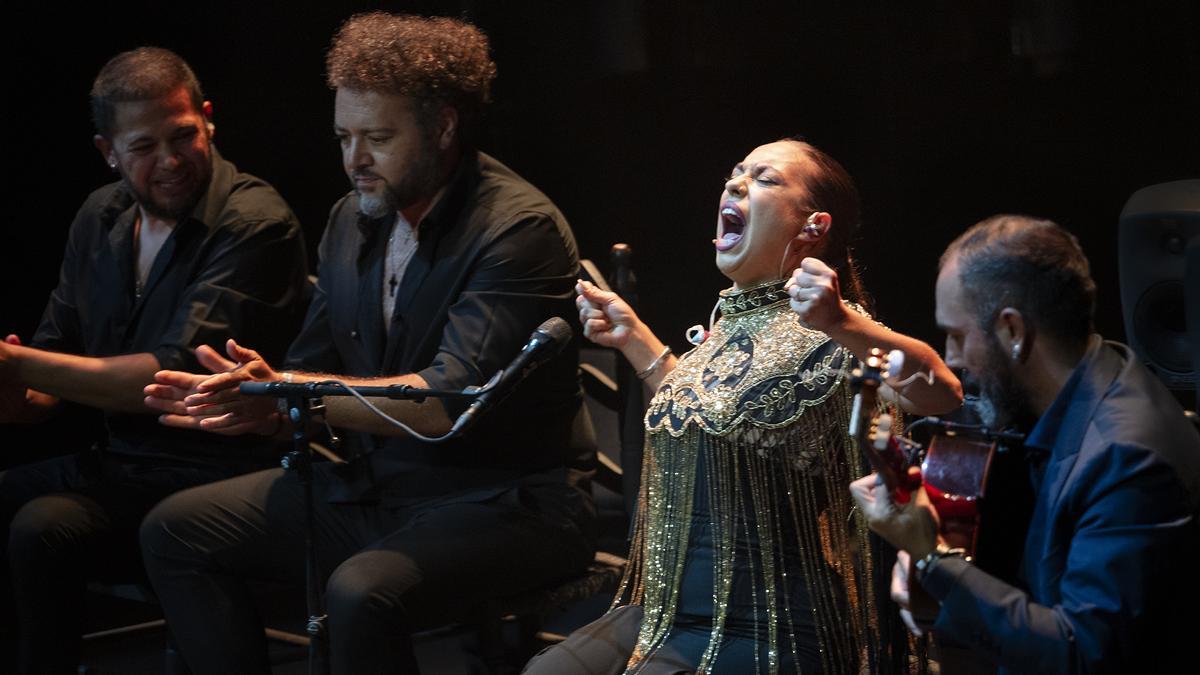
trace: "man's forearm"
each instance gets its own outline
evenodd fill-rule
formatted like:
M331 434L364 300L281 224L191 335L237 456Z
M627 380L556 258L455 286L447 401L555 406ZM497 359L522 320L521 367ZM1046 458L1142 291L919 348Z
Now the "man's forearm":
M13 346L15 374L31 389L42 394L107 410L127 412L151 412L143 403L143 388L153 381L154 374L160 367L157 357L147 353L98 358L51 352L34 348Z
M423 435L440 435L449 431L452 423L441 401L429 398L420 403L413 401L370 398L371 402L392 417L401 421ZM354 397L325 397L327 422L332 426L381 435L397 436L404 435L403 431L380 418ZM421 376L413 374L383 378L351 378L343 376L308 373L293 373L293 380L299 382L338 379L352 386L377 386L393 384L405 384L418 388L427 388L428 384Z

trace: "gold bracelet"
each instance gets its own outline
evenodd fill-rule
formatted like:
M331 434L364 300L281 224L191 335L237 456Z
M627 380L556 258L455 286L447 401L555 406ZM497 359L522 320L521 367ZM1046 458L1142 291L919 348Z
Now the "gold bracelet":
M644 380L651 376L662 364L665 360L672 352L670 346L665 346L659 354L646 368L636 373L636 377L640 380Z

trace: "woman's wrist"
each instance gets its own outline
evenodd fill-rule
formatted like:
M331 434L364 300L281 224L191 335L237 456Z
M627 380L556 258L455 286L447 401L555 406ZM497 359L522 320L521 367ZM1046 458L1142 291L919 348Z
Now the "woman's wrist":
M665 346L644 323L639 322L632 328L629 340L622 351L624 356L637 373L641 373L653 365L656 360L661 360L660 356Z

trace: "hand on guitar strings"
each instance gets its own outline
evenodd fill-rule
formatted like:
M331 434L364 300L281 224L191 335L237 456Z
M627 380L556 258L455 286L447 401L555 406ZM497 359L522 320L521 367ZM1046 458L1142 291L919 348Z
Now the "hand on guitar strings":
M883 483L873 473L850 483L850 492L866 519L869 527L898 550L906 551L915 559L920 559L936 549L938 541L938 518L922 485L914 490L907 504L898 504ZM916 467L910 467L908 472L919 471Z

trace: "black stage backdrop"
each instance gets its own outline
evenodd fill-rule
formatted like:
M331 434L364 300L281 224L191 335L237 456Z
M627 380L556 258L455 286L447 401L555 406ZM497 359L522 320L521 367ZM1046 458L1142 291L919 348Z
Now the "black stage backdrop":
M965 227L996 212L1021 212L1054 218L1080 237L1099 285L1098 328L1108 336L1123 338L1116 268L1116 222L1123 202L1138 187L1200 174L1200 63L1196 9L1190 2L1098 7L1083 1L1029 2L829 3L648 2L461 2L409 3L112 3L71 10L58 3L20 3L6 9L7 90L5 111L8 212L2 251L5 273L0 329L29 338L55 280L68 225L85 194L111 177L92 145L86 92L103 62L118 51L149 43L174 49L193 65L215 107L216 139L226 157L275 185L299 213L314 252L330 204L348 189L331 129L333 96L323 82L323 56L333 31L351 14L373 8L468 17L490 33L499 73L484 146L551 196L568 216L585 256L604 260L610 243L625 241L634 247L645 320L680 351L685 327L706 320L723 279L712 265L717 203L724 175L754 145L800 133L842 161L859 182L866 219L856 248L880 319L941 347L932 317L937 255Z

